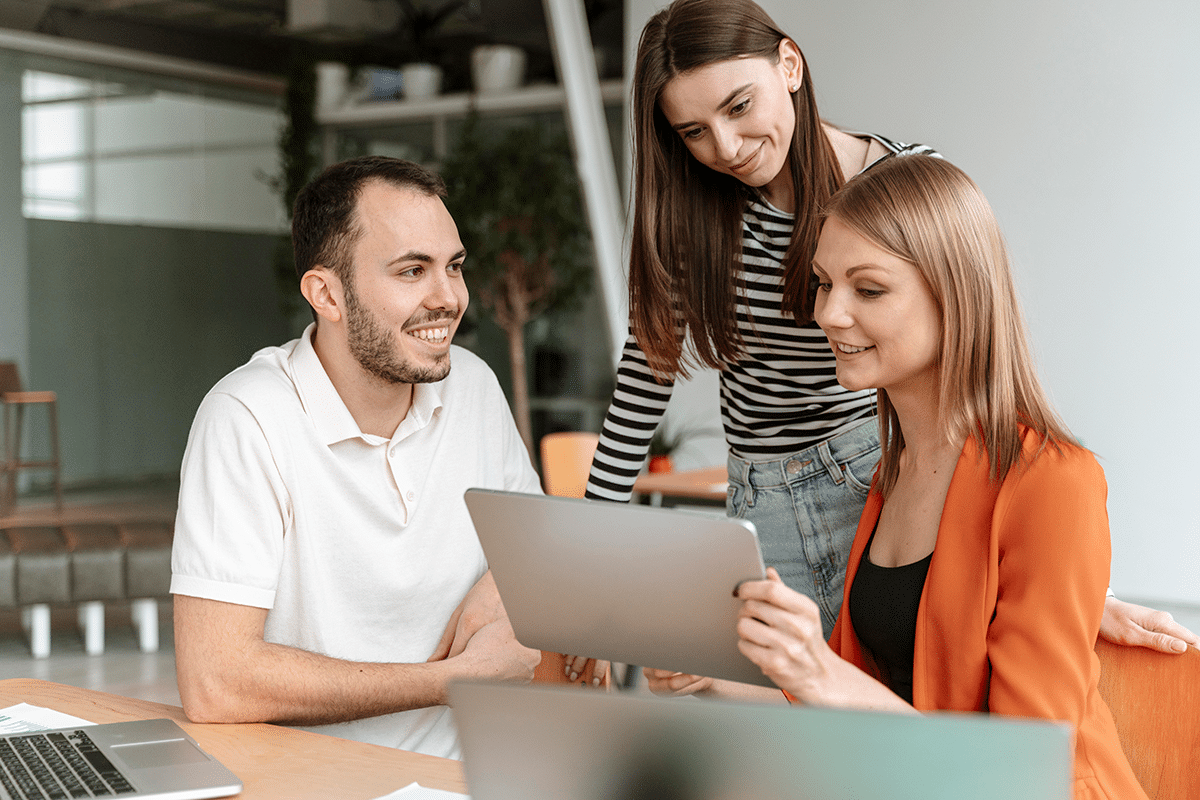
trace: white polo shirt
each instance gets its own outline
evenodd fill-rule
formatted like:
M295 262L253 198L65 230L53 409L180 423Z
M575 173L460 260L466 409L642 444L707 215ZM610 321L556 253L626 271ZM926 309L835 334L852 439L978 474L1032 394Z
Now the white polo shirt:
M435 648L455 607L488 568L462 497L473 486L528 492L542 491L497 380L485 363L467 350L452 347L450 375L439 383L415 385L411 410L390 439L362 433L326 374L311 344L312 324L299 340L257 352L247 364L226 376L204 397L193 424L183 462L172 562L172 593L270 609L265 625L265 640L345 660L382 663L423 663ZM311 728L319 732L446 757L460 757L449 708L440 706Z

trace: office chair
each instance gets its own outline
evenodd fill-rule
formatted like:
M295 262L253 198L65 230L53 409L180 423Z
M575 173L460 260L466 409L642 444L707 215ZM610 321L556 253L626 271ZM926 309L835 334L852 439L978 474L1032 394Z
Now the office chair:
M62 493L57 416L57 402L56 393L52 391L23 391L16 362L0 362L0 400L3 406L3 451L2 480L0 484L0 515L7 513L16 504L17 473L23 469L48 469L53 471L57 511L62 511ZM21 443L24 411L26 406L46 405L51 447L51 458L27 460L22 457Z
M1122 748L1139 782L1150 800L1194 800L1200 797L1200 709L1200 652L1193 648L1180 655L1168 655L1143 648L1115 645L1100 639L1095 648L1101 663L1099 691L1114 716Z
M540 443L543 483L546 493L555 496L580 498L584 496L593 457L597 447L599 434L587 432L559 432L543 436Z

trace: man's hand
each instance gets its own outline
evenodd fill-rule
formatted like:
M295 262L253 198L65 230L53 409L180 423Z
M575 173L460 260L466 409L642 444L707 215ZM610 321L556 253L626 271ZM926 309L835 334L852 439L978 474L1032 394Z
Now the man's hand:
M541 651L523 647L517 640L506 617L483 625L467 642L465 648L458 658L466 671L463 677L520 682L528 683L533 679L534 671L541 660Z
M473 636L485 626L495 621L503 619L507 624L507 616L495 585L490 569L479 580L467 594L451 616L443 635L434 652L426 661L431 662L456 656L462 653Z
M1200 637L1176 622L1169 613L1122 601L1109 595L1106 600L1099 634L1111 643L1130 646L1140 646L1170 654L1178 654L1186 651L1189 644L1194 647L1200 647Z

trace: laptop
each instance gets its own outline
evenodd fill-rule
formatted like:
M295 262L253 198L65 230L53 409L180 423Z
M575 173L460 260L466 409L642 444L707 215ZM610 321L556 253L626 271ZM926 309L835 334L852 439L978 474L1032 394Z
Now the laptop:
M144 800L198 800L230 796L242 791L242 781L204 751L173 720L152 719L0 735L0 796L15 798L61 798L116 797Z
M1072 800L1071 729L1063 723L963 714L904 715L810 707L770 706L582 690L577 687L458 683L451 686L449 696L461 740L468 789L473 800L859 800L876 797L891 800Z
M736 619L742 604L732 593L741 582L764 577L765 571L753 523L712 512L689 511L468 488L464 498L517 639L526 647L769 686L775 685L737 649Z

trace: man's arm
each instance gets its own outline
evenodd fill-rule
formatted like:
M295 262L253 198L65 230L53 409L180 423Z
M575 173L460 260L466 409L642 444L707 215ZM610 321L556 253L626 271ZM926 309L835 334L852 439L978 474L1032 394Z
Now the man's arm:
M485 625L473 635L460 655L430 663L400 664L350 662L267 642L262 637L268 610L177 594L174 599L176 664L179 690L186 716L194 722L279 722L310 725L332 723L446 703L447 683L460 678L530 681L541 654L518 645L505 618Z
M453 613L445 629L441 640L427 661L438 661L461 654L474 634L487 624L507 617L491 572L489 569L469 592Z

